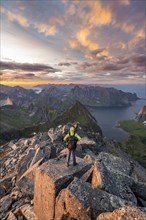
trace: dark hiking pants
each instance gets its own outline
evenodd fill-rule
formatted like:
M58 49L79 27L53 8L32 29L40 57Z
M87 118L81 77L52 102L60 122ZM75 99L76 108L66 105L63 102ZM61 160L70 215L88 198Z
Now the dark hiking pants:
M76 149L72 150L67 149L67 162L69 165L71 155L72 153L73 163L74 165L76 162Z

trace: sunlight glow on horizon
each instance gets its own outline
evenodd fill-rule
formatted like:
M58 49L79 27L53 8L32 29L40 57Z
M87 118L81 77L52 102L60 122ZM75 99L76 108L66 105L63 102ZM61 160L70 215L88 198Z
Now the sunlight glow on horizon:
M121 82L117 81L107 82L102 81L96 82L80 82L82 83L76 82L72 82L72 81L65 83L67 82L60 81L62 82L50 81L37 81L33 82L31 81L27 82L21 81L0 81L0 85L13 86L18 86L18 85L23 87L24 86L31 86L29 87L39 85L45 84L43 85L52 84L62 84L66 85L71 84L82 85L86 84L93 85L100 85L105 84L110 85L114 84L117 85L121 85L126 84L124 85L129 85L131 84L136 85L140 84L141 85L145 85L146 82L137 82L131 83L128 81L119 81Z
M1 67L0 74L1 84L12 85L35 85L52 83L61 84L71 83L78 84L145 84L146 57L145 42L146 38L145 31L145 1L115 0L106 1L102 0L94 1L95 0L77 1L32 1L28 2L24 0L16 0L10 1L6 0L2 0L0 8L1 14Z

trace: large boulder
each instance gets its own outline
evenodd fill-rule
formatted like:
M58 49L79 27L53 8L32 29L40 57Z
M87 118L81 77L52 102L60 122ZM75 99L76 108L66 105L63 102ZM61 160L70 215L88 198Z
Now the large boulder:
M58 194L62 189L67 187L69 183L73 180L74 177L81 177L87 170L91 168L92 163L87 161L80 158L76 158L79 164L75 166L66 167L66 162L65 158L62 158L59 160L52 159L45 163L40 167L38 169L36 172L35 181L34 205L35 212L38 218L38 220L52 220L54 216L55 202L56 198Z
M24 219L31 220L37 220L37 218L34 212L34 211L33 207L29 204L24 204L26 205L21 206L19 209L23 216L24 217L26 218Z
M146 214L145 214L135 207L121 207L123 208L116 209L116 210L112 212L104 213L100 214L96 219L97 220L135 220L133 219L138 220L146 220Z
M13 199L12 201L12 198L8 195L6 196L2 198L1 197L0 204L1 204L0 207L0 218L1 220L4 216L5 217L6 212L10 209Z
M125 175L130 173L130 165L122 160L122 159L106 153L101 153L97 158L96 163L95 161L94 167L92 181L92 185L96 187L98 187L106 191L107 192L120 197L125 200L130 201L135 205L137 204L137 200L130 187L131 187L134 181L134 180L127 175ZM122 167L122 163L124 163L123 165ZM121 171L120 169L121 166Z
M55 214L55 218L56 220L60 220L67 212L70 217L71 217L78 220L92 220L96 219L97 215L98 215L103 212L113 211L114 209L127 205L131 205L131 202L129 202L118 197L110 194L102 190L98 189L94 187L89 183L82 181L81 179L75 178L73 182L65 189L61 191L56 200Z
M17 220L16 216L12 213L14 212L10 212L8 216L7 220Z
M26 154L20 162L19 161L18 168L18 172L17 179L21 179L20 178L27 170L29 168L39 161L42 160L45 162L45 161L49 160L49 159L54 157L56 155L55 150L53 146L47 143L49 142L46 141L41 142L40 144L36 144L34 148L35 149L30 149L27 155Z
M141 181L139 182L144 182L146 185L146 169L139 164L138 162L134 161L133 160L131 164L132 166L131 177L133 177L137 182Z
M132 170L131 164L128 160L115 156L109 153L103 152L102 152L98 155L97 159L98 161L103 163L106 167L110 167L110 168L121 172L127 175L130 175L131 173L131 168Z
M50 138L52 143L58 141L56 142L61 141L62 141L63 136L61 131L59 129L55 129L51 128L50 130L49 128L48 134L49 138Z
M17 183L16 183L19 188L25 197L26 196L30 196L28 197L33 198L34 194L34 181L36 169L38 168L41 163L43 159L43 158L41 159L28 169L17 181Z
M134 193L136 196L141 198L145 200L146 202L146 184L142 182L134 182L133 186L132 184L132 189Z
M0 198L1 198L5 195L9 193L12 189L14 184L13 181L14 178L16 174L14 171L12 174L11 172L11 174L6 176L0 180Z
M92 178L92 175L94 167L93 165L87 172L83 174L83 175L80 179L83 181L87 182L91 182Z
M17 179L19 179L22 175L29 167L34 156L36 152L35 149L30 149L27 155L24 155L23 157L18 164L18 172Z

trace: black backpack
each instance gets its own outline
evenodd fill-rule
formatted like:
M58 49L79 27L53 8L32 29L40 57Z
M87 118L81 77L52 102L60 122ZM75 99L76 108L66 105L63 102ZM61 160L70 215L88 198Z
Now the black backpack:
M76 149L77 137L76 139L75 134L71 136L69 133L68 145L68 149L71 150L75 150Z

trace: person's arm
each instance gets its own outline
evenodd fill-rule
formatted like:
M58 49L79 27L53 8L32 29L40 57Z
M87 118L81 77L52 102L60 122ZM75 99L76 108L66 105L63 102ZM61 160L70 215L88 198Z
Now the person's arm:
M81 138L76 132L75 136L79 142L81 139Z
M69 137L69 134L68 134L64 137L63 141L65 141L66 142Z

